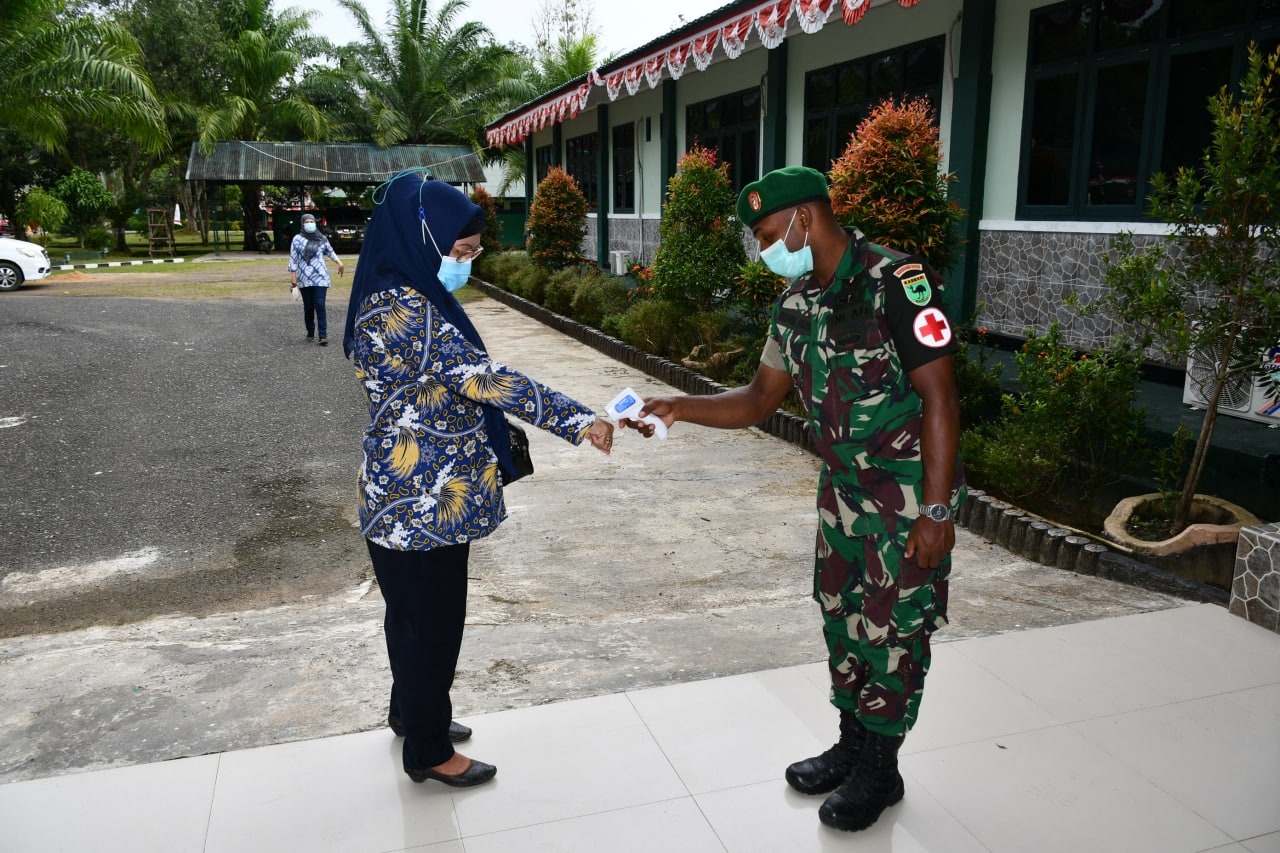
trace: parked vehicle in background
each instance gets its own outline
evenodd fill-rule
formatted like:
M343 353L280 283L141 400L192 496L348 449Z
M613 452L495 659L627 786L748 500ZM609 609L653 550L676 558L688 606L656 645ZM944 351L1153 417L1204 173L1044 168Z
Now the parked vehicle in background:
M51 271L50 259L44 248L39 245L0 235L0 291L14 291L26 281L36 280L46 277Z
M370 213L355 206L342 207L317 210L316 214L322 231L336 250L353 250L358 252L362 244Z
M0 213L0 236L4 236L13 237L15 234L13 226L6 214Z

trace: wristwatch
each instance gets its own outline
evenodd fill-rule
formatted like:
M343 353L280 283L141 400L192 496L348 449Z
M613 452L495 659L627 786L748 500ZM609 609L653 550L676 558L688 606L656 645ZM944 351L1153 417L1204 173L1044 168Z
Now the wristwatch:
M942 522L950 520L952 516L949 504L924 504L920 506L920 515L931 519L937 522Z

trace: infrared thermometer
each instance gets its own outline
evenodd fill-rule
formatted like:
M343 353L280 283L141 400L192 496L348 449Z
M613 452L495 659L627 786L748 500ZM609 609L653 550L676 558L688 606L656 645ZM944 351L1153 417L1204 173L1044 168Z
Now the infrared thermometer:
M608 416L616 421L627 419L651 424L655 430L655 435L660 439L667 439L668 428L661 418L651 414L642 417L640 413L643 407L643 400L630 388L626 388L608 403L606 407L606 412Z

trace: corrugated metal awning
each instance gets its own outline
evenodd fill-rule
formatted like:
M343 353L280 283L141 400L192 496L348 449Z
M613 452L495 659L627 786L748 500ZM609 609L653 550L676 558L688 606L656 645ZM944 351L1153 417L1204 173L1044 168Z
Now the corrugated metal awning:
M399 145L383 148L373 144L231 141L218 143L208 156L201 154L197 143L192 146L186 176L186 180L216 183L250 183L332 185L337 184L379 184L403 169L425 169L437 179L453 184L482 183L486 179L479 156L470 147L454 145Z

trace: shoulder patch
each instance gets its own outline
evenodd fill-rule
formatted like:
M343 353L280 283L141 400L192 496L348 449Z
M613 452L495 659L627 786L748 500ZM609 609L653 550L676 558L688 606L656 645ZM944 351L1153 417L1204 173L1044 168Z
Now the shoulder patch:
M933 292L927 276L921 272L906 278L901 278L902 285L909 301L918 306L925 306L932 300Z
M919 312L913 322L913 332L916 339L922 344L931 348L940 348L950 343L952 339L952 330L944 314L936 308L926 308Z

